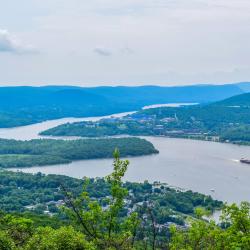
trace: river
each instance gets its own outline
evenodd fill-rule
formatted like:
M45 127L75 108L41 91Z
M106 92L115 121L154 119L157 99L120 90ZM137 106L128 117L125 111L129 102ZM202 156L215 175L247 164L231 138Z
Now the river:
M123 112L125 113L121 113L105 116L97 117L75 118L65 118L53 120L45 121L43 122L30 125L11 128L0 128L0 138L6 139L25 140L51 138L53 137L48 136L40 136L39 134L40 132L54 127L62 124L69 123L84 121L96 121L104 118L117 117L122 117L133 113L135 112ZM73 137L64 137L64 139L76 139ZM55 137L52 138L56 139Z
M169 138L159 137L142 137L153 143L156 148L161 152L157 155L154 155L129 158L130 164L125 180L142 182L145 180L167 183L172 186L191 190L210 195L214 198L225 201L230 203L235 202L239 203L244 200L250 201L250 187L249 183L250 177L250 166L237 161L242 157L250 157L250 147L228 144L194 140ZM41 172L47 174L61 174L79 178L84 176L93 177L103 177L112 171L112 159L101 159L99 160L91 160L75 161L69 164L63 164L41 167L36 167L21 169L21 171L29 173ZM41 138L38 133L44 130L66 122L71 122L87 120L97 120L101 117L94 117L90 118L69 118L43 122L38 124L8 129L0 129L0 138L25 140ZM115 116L123 116L125 113L114 115ZM16 171L20 169L11 169Z

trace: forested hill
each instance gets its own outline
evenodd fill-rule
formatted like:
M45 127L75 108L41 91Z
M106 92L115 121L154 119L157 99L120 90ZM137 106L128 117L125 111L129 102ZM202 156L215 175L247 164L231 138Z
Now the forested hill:
M149 105L163 103L189 102L200 103L204 103L218 101L232 96L241 94L249 91L250 87L250 83L238 83L240 84L218 85L201 85L170 87L149 86L133 87L91 87L85 88L69 86L24 87L0 87L0 127L11 127L30 124L46 120L67 117L99 116L122 112L137 110L144 106Z
M126 134L135 136L142 135L149 135L177 137L219 141L250 145L250 93L247 93L229 98L222 101L209 104L205 104L177 107L164 107L148 109L139 111L127 117L114 119L103 119L97 122L81 122L69 124L64 124L50 129L41 133L42 135L65 136L99 137L104 136L110 136Z
M112 158L113 152L118 147L123 157L130 156L138 156L154 154L160 152L154 148L153 144L144 139L128 137L130 138L105 138L98 140L94 139L72 140L59 140L47 139L41 140L21 141L0 139L0 168L24 167L41 166L57 164L69 163L75 160L97 159L106 158Z
M226 106L233 106L238 107L236 106L245 107L249 107L250 105L250 93L247 93L243 94L231 97L219 102L216 102L215 105Z

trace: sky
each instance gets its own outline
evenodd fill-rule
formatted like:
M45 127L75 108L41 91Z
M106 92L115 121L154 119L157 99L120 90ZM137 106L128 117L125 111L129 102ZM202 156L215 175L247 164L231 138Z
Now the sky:
M227 83L245 81L250 81L250 0L244 0L93 0L89 1L77 0L0 0L0 85L77 85L86 86L109 85L178 85L212 83Z

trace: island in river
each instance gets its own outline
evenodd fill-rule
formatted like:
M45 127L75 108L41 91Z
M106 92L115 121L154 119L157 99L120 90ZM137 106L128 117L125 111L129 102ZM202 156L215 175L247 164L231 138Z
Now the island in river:
M231 202L249 201L250 193L249 179L250 177L250 169L247 165L239 163L239 159L250 155L250 146L241 146L225 143L218 143L207 141L179 139L163 137L148 137L140 137L145 139L153 144L155 148L159 150L159 154L155 154L141 157L128 157L131 165L126 176L126 180L136 182L142 182L147 179L150 182L158 181L187 190L191 190L210 195L216 199ZM12 168L13 171L21 171L31 173L35 173L40 172L48 174L63 174L69 176L80 178L84 176L93 177L104 177L112 171L112 159L95 159L89 160L74 161L68 164L62 164L47 166L41 166L26 168ZM0 129L0 136L4 138L19 140L26 140L44 138L37 133L67 122L74 122L80 119L68 118L44 122L32 125L9 129ZM85 121L97 121L101 117L90 117L81 119ZM115 114L111 118L123 116L125 114ZM63 137L60 139L73 139L70 137ZM213 188L214 192L210 192ZM51 139L56 137L50 137Z
M23 141L0 139L0 167L5 168L24 167L41 166L65 163L69 163L75 160L91 159L112 158L114 150L118 147L121 157L138 156L155 154L159 151L155 149L152 143L144 139L128 137L130 138L116 138L94 139L68 140L58 140L48 139Z

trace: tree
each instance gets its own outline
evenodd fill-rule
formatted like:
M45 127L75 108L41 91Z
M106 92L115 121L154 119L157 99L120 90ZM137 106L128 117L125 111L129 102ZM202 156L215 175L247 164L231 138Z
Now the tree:
M123 187L122 180L129 164L128 160L121 160L119 157L119 151L116 149L114 153L113 173L106 177L106 181L110 184L110 198L106 198L106 207L104 209L99 201L90 198L85 186L84 190L80 196L74 199L70 193L66 192L66 203L68 206L67 212L71 219L73 219L81 229L89 241L93 242L98 249L117 249L121 250L124 249L128 250L133 248L137 229L139 224L137 213L132 212L124 218L120 215L124 207L124 200L128 194L128 190ZM63 187L64 191L67 190Z
M0 232L0 249L3 250L15 250L16 248L14 242L5 232L1 231Z
M85 250L83 249L90 250L94 250L96 249L92 243L91 242L87 242L83 234L73 229L74 228L70 226L68 227L62 227L58 229L53 229L49 227L42 227L38 228L36 232L31 238L26 245L24 249L27 250Z
M250 249L250 203L246 202L242 202L240 206L235 205L237 204L233 204L230 206L226 206L222 214L222 224L226 226L226 230L225 237L231 249Z
M33 225L33 221L29 219L25 218L21 218L10 215L7 215L3 217L0 222L4 224L4 229L7 233L15 243L16 246L19 247L23 246L27 240L28 239L30 238L33 233L34 229Z
M221 221L221 226L216 225L214 221L210 222L199 220L194 220L191 224L190 228L186 230L179 230L175 227L171 227L171 236L170 249L175 250L216 250L229 250L233 249L246 250L250 249L250 203L246 202L242 202L240 206L234 204L230 206L226 205L222 212Z

